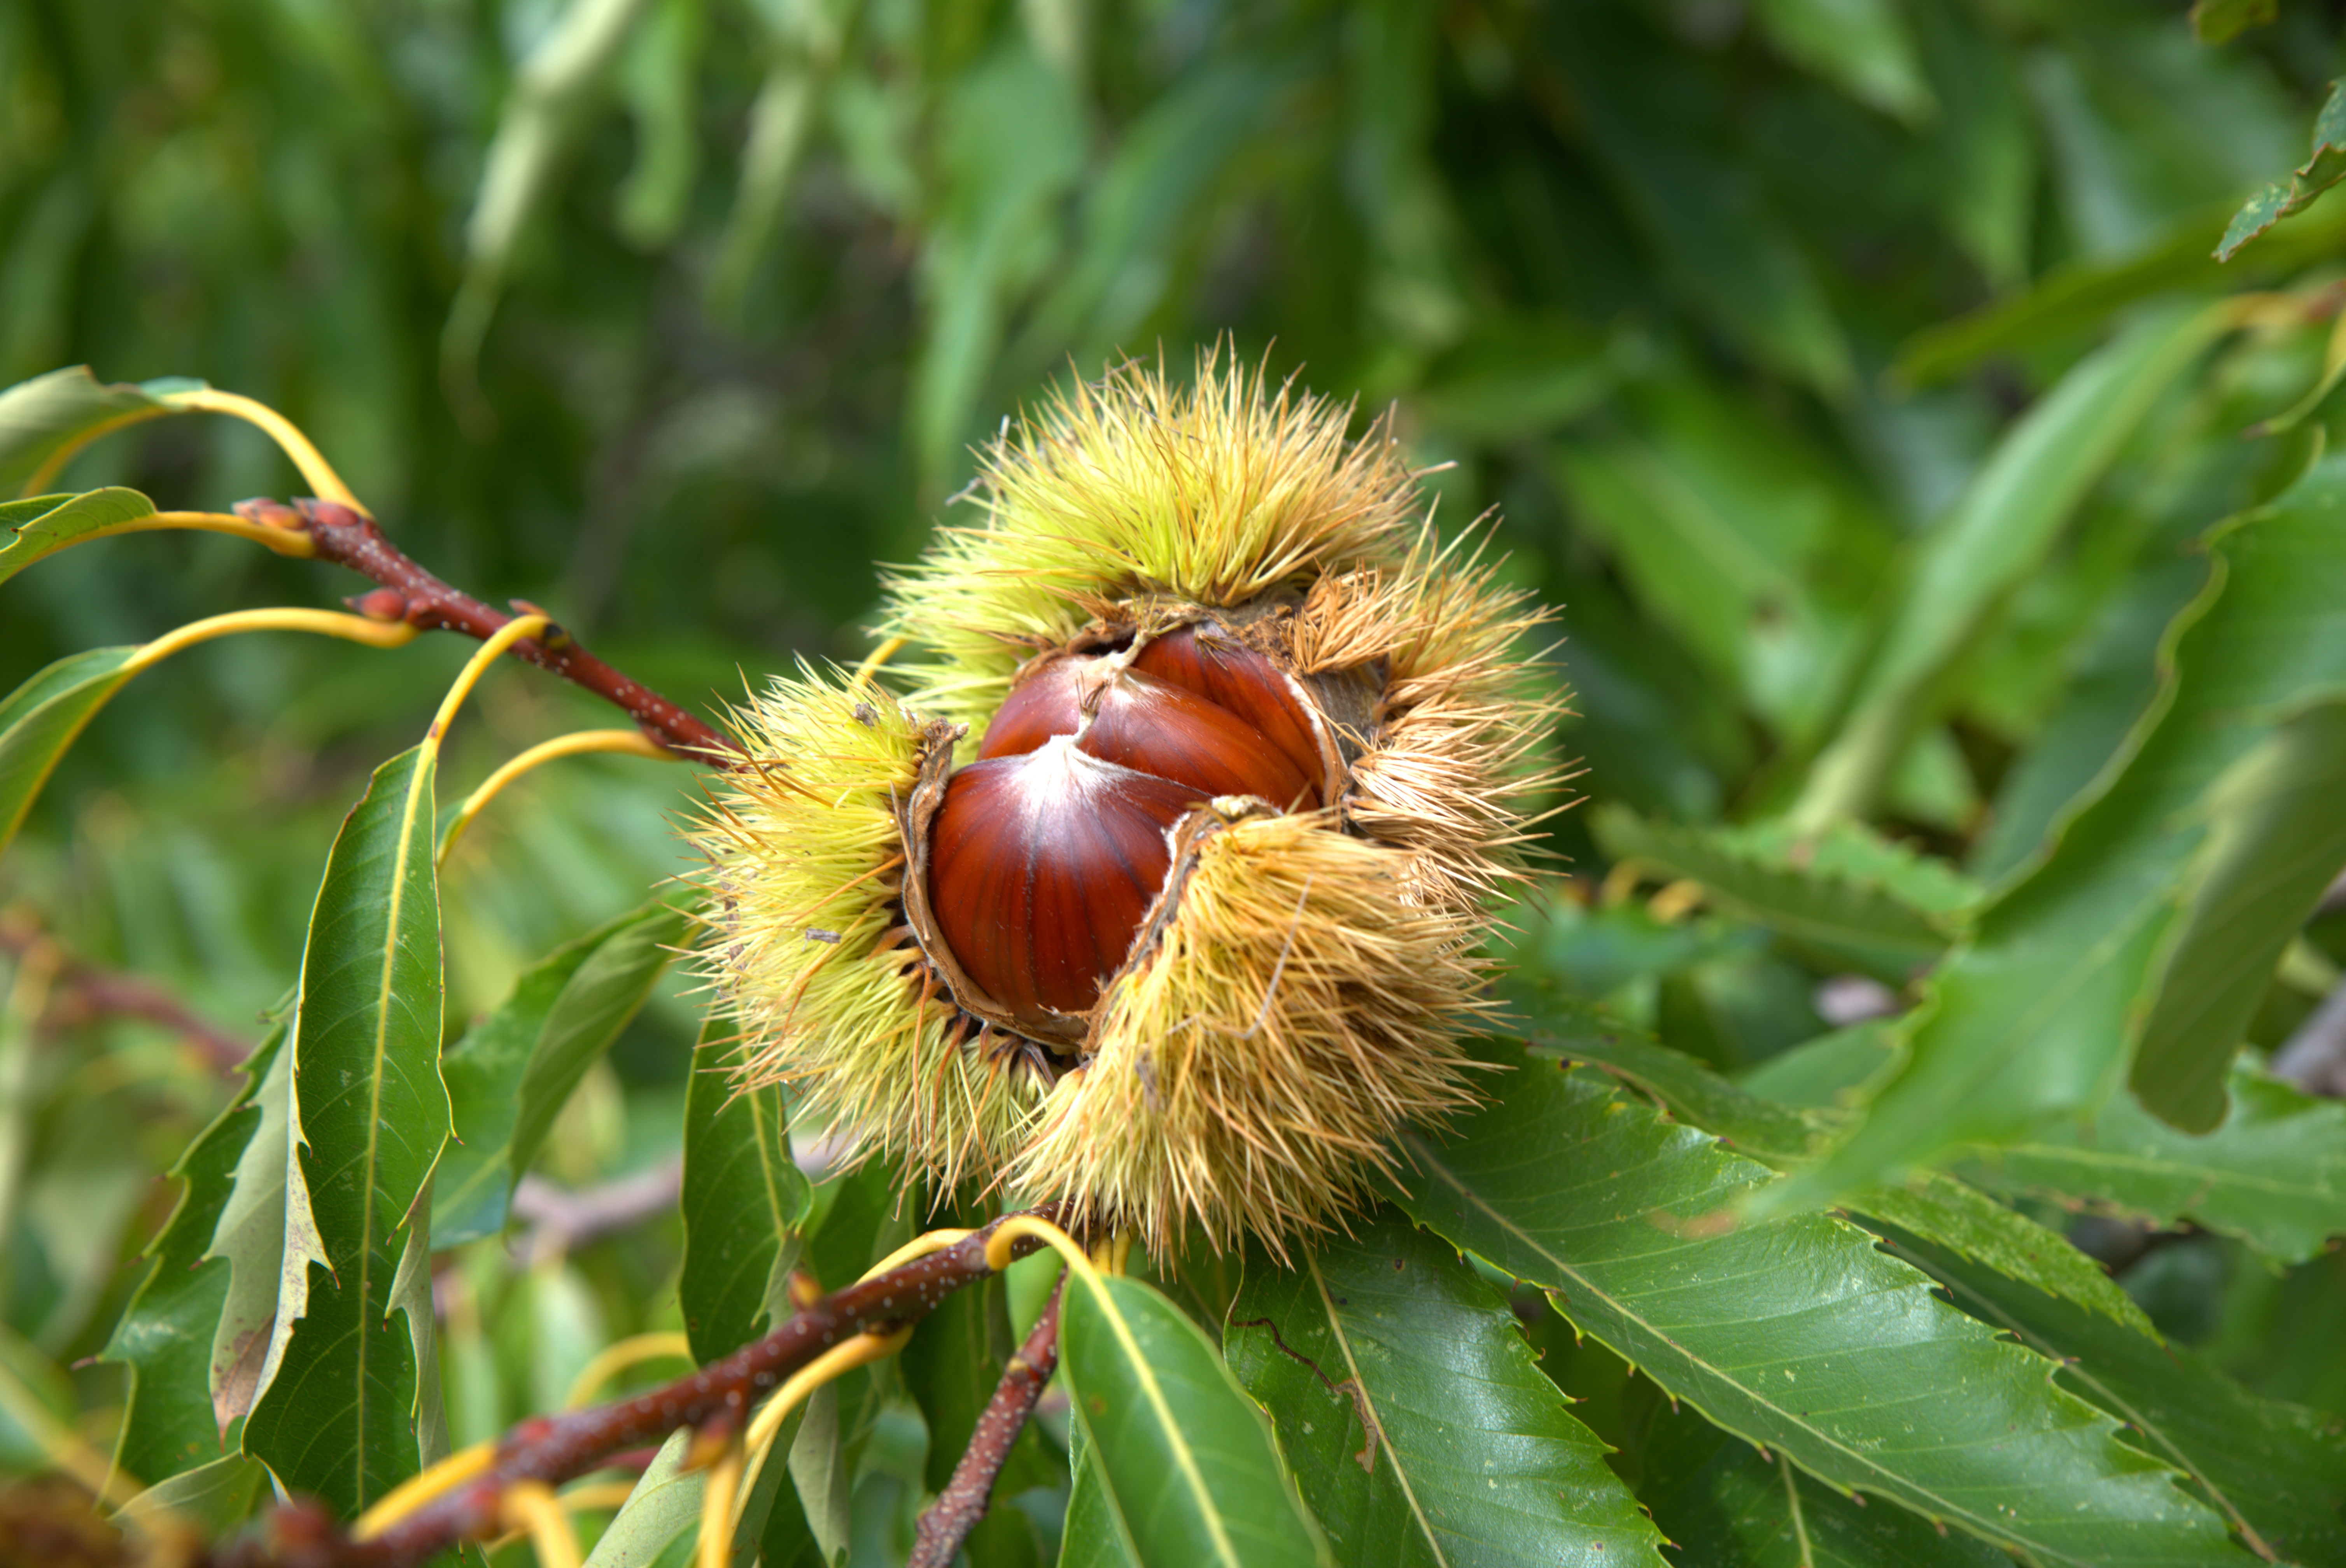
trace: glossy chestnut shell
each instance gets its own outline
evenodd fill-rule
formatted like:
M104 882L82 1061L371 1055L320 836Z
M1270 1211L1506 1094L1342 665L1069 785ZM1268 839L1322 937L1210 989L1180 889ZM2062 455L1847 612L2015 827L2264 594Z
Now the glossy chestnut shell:
M1283 812L1322 805L1324 764L1319 720L1272 660L1245 647L1206 643L1191 626L1119 652L1054 654L1031 666L988 725L976 761L952 774L931 830L927 897L939 932L965 975L1018 1023L1066 1043L1065 1017L1092 1008L1107 981L1123 967L1172 866L1173 830L1188 813L1219 797L1251 796Z
M1264 655L1229 639L1210 640L1193 624L1149 641L1135 654L1132 667L1195 693L1248 723L1309 779L1321 780L1325 764L1319 721L1291 681Z

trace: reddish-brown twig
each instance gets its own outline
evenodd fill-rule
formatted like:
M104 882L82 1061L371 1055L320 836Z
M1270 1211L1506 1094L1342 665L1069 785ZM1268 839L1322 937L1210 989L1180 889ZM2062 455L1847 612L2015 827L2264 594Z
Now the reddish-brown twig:
M313 1504L296 1503L276 1511L268 1561L280 1568L409 1568L461 1540L488 1538L501 1532L505 1492L520 1481L560 1483L601 1467L617 1454L659 1441L678 1429L745 1425L751 1406L825 1350L863 1331L892 1329L923 1318L952 1292L989 1276L985 1248L998 1220L954 1245L816 1300L767 1337L691 1375L645 1395L593 1409L526 1420L505 1435L486 1471L421 1505L367 1541L354 1541ZM1040 1244L1021 1237L1012 1251L1022 1256ZM229 1553L228 1563L253 1561ZM1055 1209L1028 1211L1049 1217Z
M445 583L397 549L371 517L335 503L301 498L291 506L265 498L239 503L234 510L249 521L306 534L314 543L316 558L344 565L381 585L346 601L357 613L383 621L403 621L422 630L451 629L484 641L513 617ZM522 640L513 647L515 656L555 673L611 702L630 716L645 731L673 749L722 765L740 753L734 742L693 715L592 655L557 626L541 637ZM544 613L519 601L514 602L522 613Z
M1055 1288L1039 1319L1007 1366L944 1492L919 1520L908 1568L946 1568L986 1512L997 1478L1056 1365L1063 1277L1060 1286Z
M681 1159L672 1158L658 1166L583 1190L565 1189L534 1174L524 1176L514 1191L510 1216L531 1227L512 1249L525 1266L565 1253L614 1231L625 1229L674 1209L681 1186Z
M20 959L38 955L53 969L46 1006L36 1025L45 1037L107 1017L138 1018L178 1034L208 1065L226 1072L250 1054L253 1042L209 1022L167 991L141 979L103 968L66 952L26 911L12 910L0 916L0 952Z

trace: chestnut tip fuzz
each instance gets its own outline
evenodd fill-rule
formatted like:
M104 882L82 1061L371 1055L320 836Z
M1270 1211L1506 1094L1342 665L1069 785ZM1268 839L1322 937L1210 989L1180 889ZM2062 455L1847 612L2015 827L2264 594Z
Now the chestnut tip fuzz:
M892 581L883 632L923 650L892 693L810 669L777 681L734 717L756 767L728 774L694 836L709 864L709 972L742 1031L741 1079L791 1084L801 1121L951 1185L975 1178L1022 1202L1068 1202L1094 1226L1137 1231L1154 1252L1259 1236L1275 1253L1359 1205L1404 1123L1437 1122L1475 1100L1474 1074L1457 1037L1484 1006L1477 946L1525 866L1538 809L1566 777L1544 760L1562 693L1515 646L1545 618L1468 542L1439 541L1387 425L1350 440L1346 412L1206 357L1191 388L1134 366L1073 392L986 453L978 525L942 531L920 563Z

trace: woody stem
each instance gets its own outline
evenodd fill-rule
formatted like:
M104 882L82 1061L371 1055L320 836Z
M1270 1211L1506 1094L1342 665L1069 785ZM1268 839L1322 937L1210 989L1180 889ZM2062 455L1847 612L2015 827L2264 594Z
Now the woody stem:
M1063 1278L1049 1298L1040 1318L1008 1365L944 1491L920 1518L908 1568L946 1568L986 1512L996 1480L1056 1365Z
M379 584L378 588L347 601L356 612L378 620L403 622L421 630L450 629L484 641L513 617L445 583L400 551L372 519L349 507L327 501L299 499L291 506L266 498L239 503L234 511L250 521L306 535L315 545L315 557L346 566ZM647 733L673 750L724 766L740 756L733 741L672 701L593 656L557 626L536 637L521 639L511 648L514 656L560 676L620 708ZM544 613L518 600L514 603L521 613Z

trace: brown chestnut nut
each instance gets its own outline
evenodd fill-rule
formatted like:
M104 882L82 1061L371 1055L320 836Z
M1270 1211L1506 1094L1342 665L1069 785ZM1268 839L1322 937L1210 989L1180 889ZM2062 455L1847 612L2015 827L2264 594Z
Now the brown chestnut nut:
M1236 669L1217 684L1227 701L1107 657L1060 657L1035 668L1000 708L980 743L981 759L1029 753L1054 736L1072 735L1081 751L1197 788L1209 796L1256 796L1280 811L1319 805L1317 753L1308 768L1295 761L1297 734L1310 736L1282 707L1283 677L1260 656L1237 649L1262 667ZM1270 716L1288 737L1284 744L1232 708L1239 701Z
M1032 752L1054 736L1076 734L1082 724L1081 705L1086 687L1096 686L1105 660L1083 656L1063 656L1035 667L999 708L982 737L978 756L983 759Z
M1323 805L1317 786L1326 766L1321 738L1323 727L1292 680L1267 657L1237 642L1193 624L1150 640L1133 656L1132 667L1189 690L1229 710L1255 728L1315 785L1311 806Z
M1259 730L1228 708L1153 676L1127 668L1101 691L1096 711L1076 744L1089 754L1199 789L1210 796L1255 796L1282 812L1317 803L1317 792L1310 779Z
M933 825L929 871L930 901L942 934L966 973L1025 1025L1043 1025L1051 1013L1076 1013L1092 1006L1106 978L1120 967L1171 866L1170 828L1206 798L1196 789L1092 757L1056 737L1031 752L980 760L954 773Z
M1066 655L1032 670L987 726L974 762L952 776L929 850L929 902L961 968L1022 1023L1039 1027L1045 1010L1083 1012L1123 963L1170 866L1169 830L1186 810L1218 796L1254 796L1278 810L1319 806L1319 786L1269 736L1207 697L1100 655Z
M945 941L966 972L1024 1024L1045 1023L1043 1009L1069 1013L1091 1007L1104 981L1122 966L1170 867L1169 830L1186 809L1217 797L1254 796L1279 811L1316 807L1321 791L1290 753L1239 714L1194 689L1133 667L1120 657L1065 654L1034 667L996 713L980 744L980 760L953 775L936 823L929 860L930 898ZM1292 738L1302 728L1280 707L1284 678L1259 655L1235 650L1261 667L1216 667L1216 686L1272 716Z

